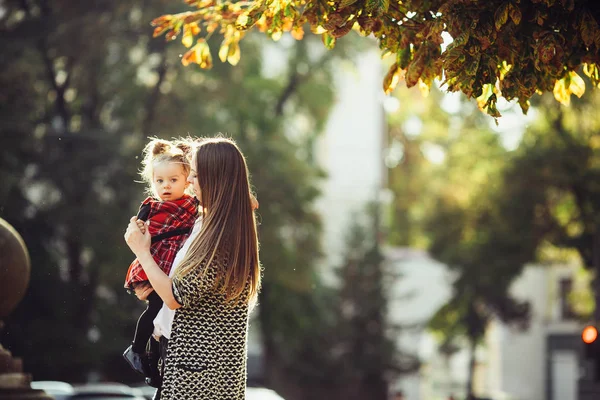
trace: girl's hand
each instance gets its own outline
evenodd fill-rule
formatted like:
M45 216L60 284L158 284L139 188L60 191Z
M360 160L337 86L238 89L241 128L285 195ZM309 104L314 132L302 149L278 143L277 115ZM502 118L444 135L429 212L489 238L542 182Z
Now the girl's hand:
M138 258L145 253L149 253L150 249L151 240L151 236L147 228L143 233L138 226L137 221L137 217L133 216L131 219L124 236L125 240L129 247L132 251Z
M143 234L145 234L146 230L146 223L142 220L137 219L136 222L138 227L142 233Z
M149 294L154 290L151 285L137 285L134 290L136 297L140 300L146 300Z

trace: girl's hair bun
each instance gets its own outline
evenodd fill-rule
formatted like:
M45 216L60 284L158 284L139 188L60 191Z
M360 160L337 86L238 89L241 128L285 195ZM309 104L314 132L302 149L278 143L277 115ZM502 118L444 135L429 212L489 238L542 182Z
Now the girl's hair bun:
M153 156L156 156L168 152L171 147L171 143L165 140L159 139L154 139L148 143L147 148L151 148L151 152Z
M191 153L192 149L192 147L189 142L181 140L175 142L175 147L179 149L183 152L184 155L188 155Z

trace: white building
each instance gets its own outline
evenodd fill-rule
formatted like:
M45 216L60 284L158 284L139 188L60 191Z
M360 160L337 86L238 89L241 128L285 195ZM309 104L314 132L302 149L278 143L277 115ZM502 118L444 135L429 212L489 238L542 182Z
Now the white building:
M577 322L569 299L570 291L577 285L576 266L529 266L511 288L515 297L529 301L531 308L531 320L529 328L525 331L518 331L499 322L492 323L486 340L487 354L487 385L488 393L497 395L504 394L506 398L518 400L577 400L577 382L580 377L581 323Z
M381 88L383 76L380 54L377 49L364 52L354 65L348 63L342 65L336 77L336 102L330 114L325 131L318 139L315 150L316 161L325 171L327 176L322 185L322 195L317 203L317 208L323 217L323 240L326 258L324 264L330 266L339 265L346 241L346 232L351 224L351 219L359 215L370 201L378 199L386 185L386 171L383 161L383 150L386 145L387 129L383 107L384 94Z

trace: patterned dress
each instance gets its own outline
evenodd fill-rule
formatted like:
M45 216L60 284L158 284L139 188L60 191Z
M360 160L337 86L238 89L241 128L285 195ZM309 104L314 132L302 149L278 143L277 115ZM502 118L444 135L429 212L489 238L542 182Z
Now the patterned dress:
M164 367L163 381L160 396L160 400L245 400L247 348L247 336L249 307L246 300L235 303L227 303L223 294L216 293L213 284L216 272L224 263L215 258L203 276L192 272L180 279L173 277L173 293L176 299L182 306L176 310L175 314Z
M186 195L180 199L172 201L159 201L151 197L146 198L139 208L138 218L145 221L150 221L148 227L152 240L151 253L154 259L163 272L168 275L172 267L176 254L187 238L198 216L198 202L196 198ZM129 290L133 290L137 284L148 281L146 274L136 258L130 265L126 275L124 287Z

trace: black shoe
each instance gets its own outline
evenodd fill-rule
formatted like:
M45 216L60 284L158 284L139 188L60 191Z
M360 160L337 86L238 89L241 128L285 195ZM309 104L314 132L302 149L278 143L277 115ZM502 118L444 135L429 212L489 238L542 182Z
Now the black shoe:
M122 355L125 359L134 370L144 376L148 376L145 366L145 355L138 353L134 352L131 345L129 346Z

